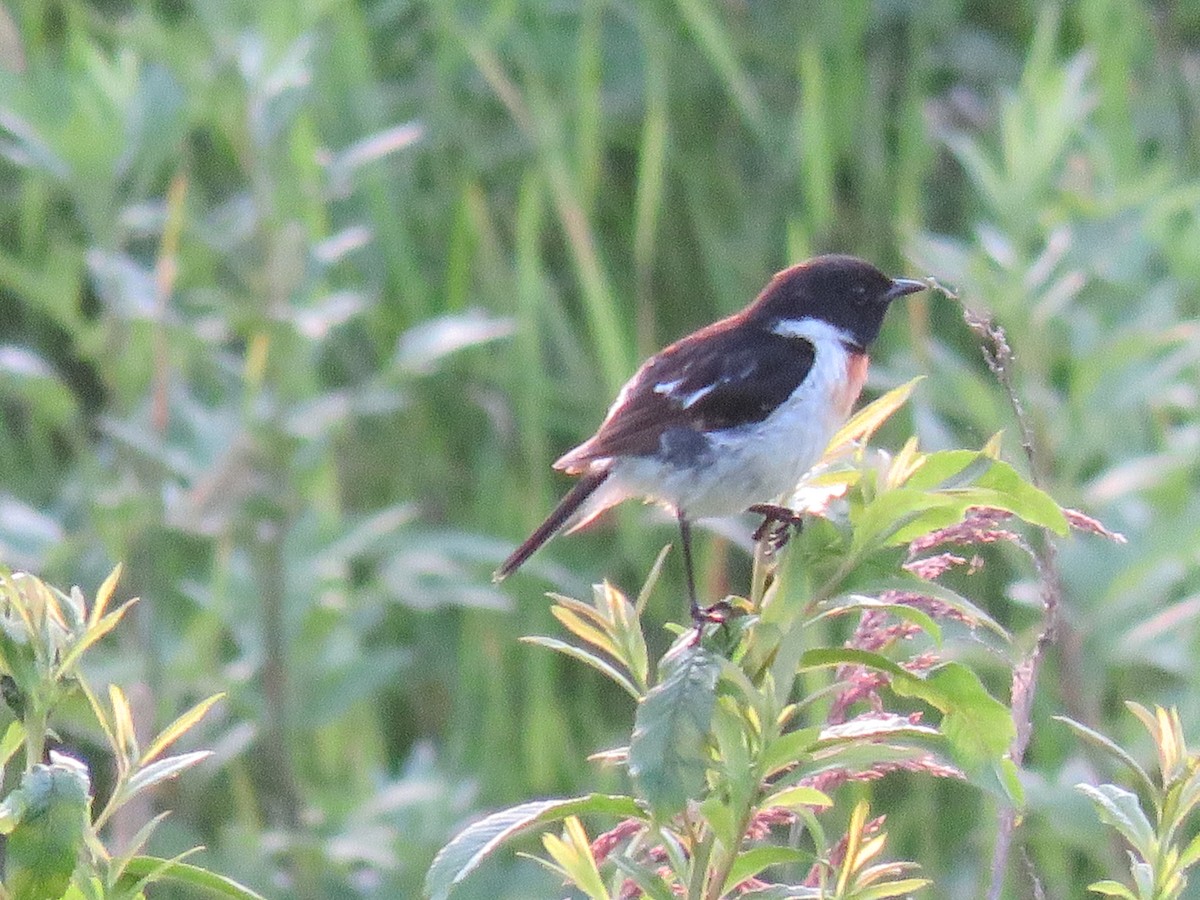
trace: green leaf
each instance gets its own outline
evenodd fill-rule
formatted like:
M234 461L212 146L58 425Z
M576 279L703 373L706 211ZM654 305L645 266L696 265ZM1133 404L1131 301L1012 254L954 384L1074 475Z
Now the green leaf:
M663 878L657 871L619 854L611 856L609 859L622 875L632 880L643 892L649 900L677 900L677 897Z
M117 625L130 607L138 602L137 597L127 601L115 610L94 623L89 624L88 629L78 641L73 644L58 664L55 677L62 677L71 671L84 652L102 638Z
M25 729L20 721L12 721L7 727L0 741L0 781L2 781L4 771L11 759L21 747L25 739Z
M860 665L879 670L900 679L916 679L913 675L894 662L879 654L859 649L844 648L816 648L805 652L801 659L800 668L804 670L845 665Z
M740 894L739 900L822 900L828 896L821 888L798 885L774 885L761 889Z
M579 819L574 816L568 816L565 821L563 838L553 834L544 834L542 839L545 850L574 884L593 900L611 900L591 850L590 843Z
M188 752L163 758L136 771L122 790L122 804L141 791L177 775L186 769L198 764L213 754L210 750Z
M912 678L892 681L892 690L903 696L917 696L932 704L944 714L939 728L950 743L956 759L967 767L975 768L987 761L997 761L1006 754L1017 732L1009 709L989 694L975 672L963 664L951 662L939 667L923 679Z
M809 621L814 623L821 619L855 610L875 610L890 613L900 619L915 625L931 637L939 647L942 641L942 630L935 620L925 612L913 606L903 604L887 603L875 597L858 594L842 596L830 602L823 612Z
M972 483L990 467L993 460L981 451L967 450L944 450L926 454L920 466L904 483L906 487L928 491L957 487Z
M597 608L602 602L607 609L610 634L621 652L615 658L625 665L639 688L639 694L644 692L648 683L649 673L648 653L637 610L619 590L605 582L602 597L597 597ZM665 557L665 553L661 553L649 578L657 578L657 571ZM643 593L649 589L644 584Z
M819 648L805 653L802 659L802 669L848 664L863 665L890 674L892 691L901 696L909 696L923 700L943 713L940 729L950 743L957 761L968 768L977 768L987 761L1000 759L1007 751L1016 733L1009 709L990 695L972 670L959 663L946 663L921 679L881 655L851 648Z
M605 652L614 659L620 659L621 655L609 635L589 623L580 615L560 604L551 608L551 614L569 631L585 642L590 644Z
M46 765L38 764L25 774L17 791L25 801L16 826L8 836L5 851L5 884L10 900L43 900L60 897L66 890L83 846L90 802L90 784L85 767L73 762Z
M1189 842L1180 855L1178 863L1178 870L1182 872L1194 866L1198 862L1200 862L1200 834L1196 834Z
M721 796L709 796L699 803L699 810L704 819L708 824L713 834L720 843L727 847L735 846L738 842L739 835L730 805Z
M887 591L900 591L920 594L942 602L951 607L971 622L985 627L1007 641L1012 641L1009 633L985 611L966 598L946 586L933 582L926 581L910 574L905 574L873 581L859 589L859 593L879 595Z
M1138 779L1142 788L1150 795L1157 793L1157 788L1147 772L1129 753L1109 738L1083 724L1064 716L1052 717L1066 725L1079 736L1119 761L1125 764Z
M1110 880L1101 880L1088 885L1088 890L1104 896L1123 898L1123 900L1137 900L1137 897L1126 887L1118 882Z
M827 794L813 787L802 785L797 785L776 792L765 798L760 805L764 808L781 807L790 808L798 806L812 806L826 808L833 806L833 801Z
M704 786L708 763L707 744L715 702L715 686L721 669L719 658L701 647L684 647L676 658L664 658L662 680L643 697L636 713L630 747L629 768L635 783L657 818L665 819L682 810L688 800L699 796Z
M908 895L933 883L929 879L917 878L907 878L858 890L853 893L854 900L885 900Z
M778 770L795 763L803 756L817 738L819 731L815 726L785 733L770 743L762 752L760 764L764 773L769 776Z
M97 591L93 606L88 615L88 626L94 626L104 614L112 598L123 571L123 564L118 563L105 579Z
M139 761L139 765L145 765L153 760L203 718L210 708L226 695L222 693L218 693L200 702L178 717L154 739L150 746L143 754Z
M1144 861L1155 858L1156 839L1155 830L1142 809L1135 793L1112 784L1091 785L1082 783L1076 785L1076 789L1090 798L1096 806L1101 821L1117 829L1140 855Z
M759 874L764 869L773 865L784 865L804 863L811 860L811 856L795 848L778 846L762 846L749 849L739 854L729 871L721 896L724 896L740 883Z
M632 798L619 795L590 794L582 797L533 801L491 814L463 830L437 854L426 876L424 889L432 900L443 900L449 896L453 888L463 880L503 843L523 831L574 815L597 814L628 818L644 818L644 812Z
M244 900L266 900L262 895L229 878L190 864L147 856L135 856L129 860L123 871L123 877L138 879L150 876L155 883L170 882L204 891L211 895Z
M665 560L672 548L672 544L666 544L660 551L648 574L645 579L634 604L636 617L640 617L644 611L655 586L657 585Z
M618 684L636 700L641 698L641 693L629 678L612 664L600 657L584 649L555 638L543 636L527 636L520 639L522 642L556 651L580 661L596 669Z
M1020 779L1018 765L1009 757L1003 757L996 763L995 772L998 781L1010 803L1017 809L1023 809L1026 801L1024 787Z
M1036 487L1019 474L1010 464L998 460L975 482L974 489L994 492L998 502L986 503L982 505L994 505L1007 510L1029 523L1047 528L1061 536L1069 533L1069 524L1059 505L1047 493Z
M827 457L836 455L841 448L853 442L867 439L893 414L908 400L916 386L925 376L919 376L887 392L854 414L833 437L823 455Z
M744 713L739 705L741 701L724 695L718 703L711 720L711 730L715 740L720 762L731 788L747 798L757 786L752 765L745 727Z
M911 538L902 539L897 536L903 528L905 534L916 532L915 536L946 527L960 520L967 509L967 504L952 496L906 487L898 487L883 493L850 516L854 528L851 544L851 553L859 553L872 546L906 544Z
M973 506L1005 510L1031 524L1049 529L1060 535L1068 534L1069 525L1060 507L1050 496L1027 481L1010 465L973 451L947 451L945 455L933 455L913 474L905 485L883 492L853 516L854 532L851 550L857 552L874 545L894 546L908 543L919 536L958 523ZM949 481L951 486L931 487ZM972 483L962 483L977 473Z

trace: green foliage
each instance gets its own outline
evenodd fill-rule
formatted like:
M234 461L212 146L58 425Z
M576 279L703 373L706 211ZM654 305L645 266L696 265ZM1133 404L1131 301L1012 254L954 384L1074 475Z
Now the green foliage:
M1200 861L1200 837L1185 838L1184 828L1200 800L1200 756L1188 753L1179 712L1158 707L1152 712L1136 703L1128 703L1128 707L1150 734L1158 757L1159 779L1156 783L1142 767L1110 739L1070 719L1061 719L1080 736L1130 769L1153 808L1153 822L1144 811L1138 794L1115 784L1080 784L1075 787L1092 801L1100 820L1116 830L1130 847L1130 867L1134 886L1133 890L1118 882L1104 879L1088 886L1095 894L1138 900L1174 900L1183 896L1187 883L1186 872Z
M1034 475L1051 496L1120 530L1129 542L1061 541L1062 616L1032 703L1026 807L1016 839L1046 897L1072 897L1113 866L1093 816L1073 790L1081 750L1045 720L1060 711L1137 749L1113 696L1178 707L1185 722L1199 720L1198 625L1197 300L1200 293L1200 96L1194 75L1200 25L1194 2L971 3L609 0L124 3L9 0L0 14L0 559L59 584L98 584L119 559L143 604L87 657L104 679L126 685L139 720L142 684L164 722L220 690L228 697L206 716L204 742L221 752L220 775L180 783L177 811L151 838L160 857L203 843L202 863L267 891L285 883L298 898L415 896L434 853L469 814L529 797L618 791L613 772L592 773L580 759L627 736L625 698L649 691L682 583L673 559L637 617L646 624L647 654L621 685L515 640L553 627L540 591L577 596L604 575L623 585L648 570L667 533L645 510L547 548L500 594L486 576L563 490L548 463L590 432L637 361L674 338L741 306L775 269L825 249L856 252L899 274L933 275L1000 321L1018 356L1013 375L1041 458ZM927 451L977 446L1001 430L1005 460L1018 460L1021 435L954 303L934 295L910 300L881 337L868 390L877 394L924 373L904 421L885 426L877 444L897 449L910 429ZM1019 548L983 547L968 590L961 570L926 588L983 627L978 641L958 643L958 626L879 599L912 580L889 565L821 601L817 631L834 647L848 617L870 610L899 617L944 645L998 698L1012 659L995 648L1005 634L1021 652L1038 643L1041 609ZM902 778L865 788L900 854L917 859L947 898L981 895L995 826L990 801L944 782ZM808 647L767 636L834 573L809 571L802 556L844 536L820 523L780 577L798 582L764 609L758 669L789 668ZM749 563L726 539L697 533L701 592L715 598L743 580ZM536 867L490 863L478 882L489 900L551 892ZM886 541L958 513L951 484L926 523L905 522ZM96 745L106 742L79 701L62 714Z
M667 819L683 811L688 799L698 796L704 786L706 766L706 743L711 729L716 700L715 687L720 671L720 659L702 648L682 647L676 656L663 657L658 682L639 701L629 745L629 770L640 794L656 817Z
M655 682L647 684L646 640L636 614L658 574L656 568L635 605L609 584L595 587L591 604L556 596L555 616L575 640L532 639L608 675L638 701L628 745L602 757L627 769L632 794L529 803L497 813L466 829L438 855L425 884L428 894L443 898L501 844L531 826L564 821L563 837L545 836L546 866L595 900L624 896L719 898L728 896L866 898L901 897L930 883L909 873L914 864L876 862L885 842L878 821L867 827L867 802L855 803L844 838L831 843L817 813L834 805L833 789L846 782L869 781L900 770L970 781L1025 803L1010 752L1018 733L1008 706L991 696L973 667L949 658L942 625L967 630L954 641L976 640L987 619L966 599L944 604L934 586L943 558L925 555L940 545L968 546L1023 539L998 523L1020 517L1031 527L1066 527L1067 518L1055 502L989 453L921 452L913 441L896 457L847 451L849 437L870 432L902 404L909 391L897 391L865 409L839 438L800 496L817 484L826 492L823 504L813 508L826 525L815 542L810 528L798 539L807 571L826 574L804 585L790 582L778 556L758 547L757 593L726 598L733 618L683 632L659 661ZM827 646L829 621L856 614L860 623L843 646ZM624 820L608 833L589 839L579 817L616 814ZM924 712L884 712L884 689L896 704L912 699L940 717L935 727L923 722ZM905 585L870 594L861 586L867 573L877 581L882 573ZM786 824L793 832L786 845L772 840L772 829ZM905 532L906 557L896 556L894 534ZM805 876L776 878L766 871L802 871Z
M8 830L5 851L5 891L14 900L38 900L61 897L66 891L83 845L90 807L90 780L85 767L68 758L51 765L34 764L24 776L19 787L6 796L0 807Z
M0 675L6 686L5 699L17 718L8 726L3 743L3 763L8 764L24 743L23 773L19 783L0 800L0 833L6 834L2 896L16 900L142 898L147 885L168 879L194 887L221 885L224 896L252 900L260 896L235 882L175 860L161 860L139 855L165 813L140 824L137 834L119 854L107 849L102 839L104 824L138 795L209 758L209 751L193 751L164 757L164 752L201 720L221 695L210 697L179 717L140 752L129 702L117 685L109 685L111 711L101 705L78 668L83 655L120 622L134 600L108 611L120 572L118 567L106 579L89 609L79 588L64 594L27 573L0 571L0 622L4 622ZM92 816L92 774L84 763L59 751L49 751L50 764L41 763L46 740L54 735L49 722L77 691L86 696L119 770L102 811Z

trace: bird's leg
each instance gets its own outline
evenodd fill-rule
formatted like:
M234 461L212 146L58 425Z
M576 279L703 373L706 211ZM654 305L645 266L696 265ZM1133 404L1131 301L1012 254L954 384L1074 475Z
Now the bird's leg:
M803 525L803 515L789 508L774 504L756 504L748 508L750 512L764 516L763 521L752 535L752 540L756 542L766 539L767 547L771 552L776 552L786 545L793 531L798 533Z
M700 632L706 623L725 623L731 610L728 604L723 601L704 607L700 606L697 597L691 548L691 527L683 512L677 512L677 519L680 529L682 553L689 598L691 618L699 639Z
M690 612L693 622L697 623L703 620L703 612L700 607L697 598L691 549L691 527L683 513L679 511L676 515L680 530L682 554L690 605Z

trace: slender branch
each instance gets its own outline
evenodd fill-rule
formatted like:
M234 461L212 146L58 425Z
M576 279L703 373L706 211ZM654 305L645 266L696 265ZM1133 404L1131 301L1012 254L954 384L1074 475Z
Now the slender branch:
M1011 707L1016 733L1009 756L1018 767L1022 764L1032 733L1032 706L1041 666L1048 648L1057 640L1060 622L1060 608L1063 589L1056 548L1048 531L1042 528L1041 538L1033 549L1033 557L1041 588L1043 619L1040 633L1025 657L1014 667L1011 692ZM1036 443L1033 428L1013 382L1012 373L1014 356L1003 329L990 317L970 309L953 293L937 285L947 297L962 304L964 321L980 341L980 348L986 363L1007 397L1018 426L1032 481L1039 489L1044 486L1045 462ZM1000 900L1018 819L1017 811L1009 805L1000 811L987 900Z

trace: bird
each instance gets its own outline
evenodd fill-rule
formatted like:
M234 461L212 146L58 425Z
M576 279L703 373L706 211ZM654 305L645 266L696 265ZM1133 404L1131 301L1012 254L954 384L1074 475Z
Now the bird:
M613 505L636 497L665 506L677 519L692 620L700 626L713 608L699 605L692 562L691 524L698 519L736 514L751 509L770 514L816 463L839 427L847 420L867 377L870 350L892 301L927 288L925 280L889 277L867 261L848 255L828 253L779 271L746 308L680 339L649 358L623 386L594 435L559 458L552 466L578 479L544 521L494 572L494 582L509 576L556 533L580 529Z

